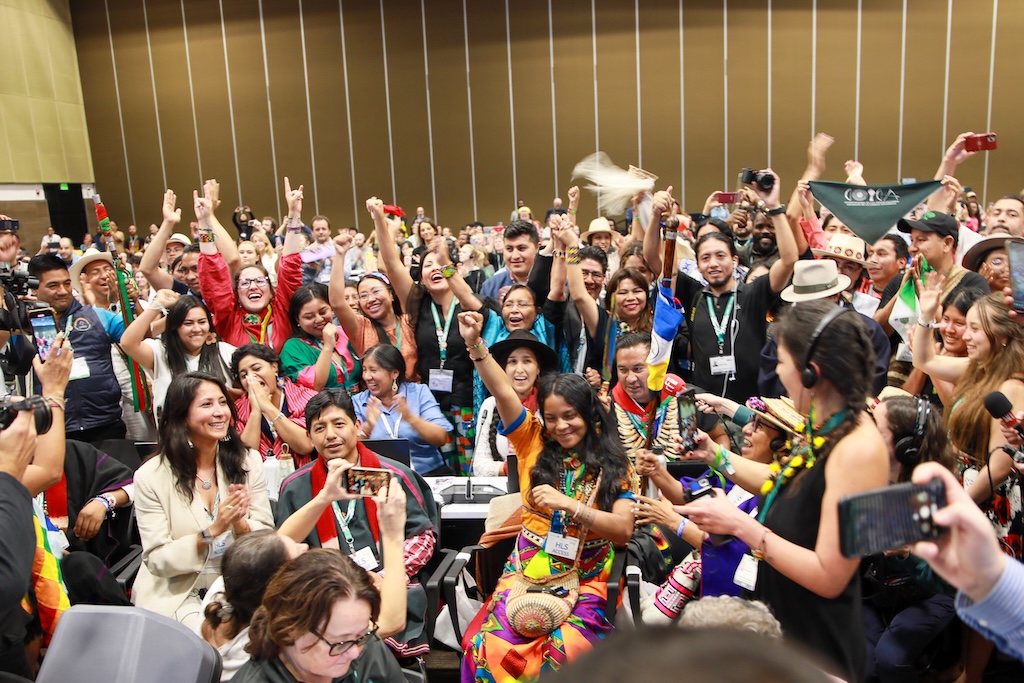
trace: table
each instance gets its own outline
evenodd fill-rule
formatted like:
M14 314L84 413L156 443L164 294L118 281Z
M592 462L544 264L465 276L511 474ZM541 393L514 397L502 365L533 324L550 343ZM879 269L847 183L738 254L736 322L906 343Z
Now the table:
M441 547L459 550L468 545L476 544L482 535L489 508L489 502L444 504L441 495L442 491L452 486L464 486L467 480L471 480L473 486L489 485L503 491L507 491L507 477L473 477L448 477L425 477L433 492L437 502L442 504L441 511Z

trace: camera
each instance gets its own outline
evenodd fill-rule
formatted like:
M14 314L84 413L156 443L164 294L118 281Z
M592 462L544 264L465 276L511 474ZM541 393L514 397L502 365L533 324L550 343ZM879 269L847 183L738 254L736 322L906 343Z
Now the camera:
M0 285L9 293L17 297L26 296L33 290L39 288L39 282L38 278L32 277L28 274L27 268L21 267L12 270L9 263L4 262L0 262Z
M33 396L16 401L8 397L0 399L0 430L5 430L14 422L19 412L28 411L33 412L37 434L42 435L48 432L52 425L52 412L50 407L41 396Z
M707 478L702 477L695 480L690 481L688 486L684 488L683 493L684 503L690 503L704 496L714 496L713 488Z
M740 174L740 181L742 184L755 185L765 192L769 192L773 189L775 180L774 176L770 173L766 171L760 171L750 168L743 168Z
M19 220L0 220L0 233L18 233L20 226Z

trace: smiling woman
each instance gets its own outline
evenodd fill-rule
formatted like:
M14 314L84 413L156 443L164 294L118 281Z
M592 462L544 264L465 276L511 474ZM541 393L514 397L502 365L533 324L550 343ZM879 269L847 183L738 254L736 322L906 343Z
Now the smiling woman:
M284 373L294 382L316 391L326 388L343 388L352 393L358 390L361 376L360 363L354 354L346 334L335 326L327 288L321 284L316 283L299 288L292 297L289 308L289 315L295 336L286 341L281 353L281 360Z

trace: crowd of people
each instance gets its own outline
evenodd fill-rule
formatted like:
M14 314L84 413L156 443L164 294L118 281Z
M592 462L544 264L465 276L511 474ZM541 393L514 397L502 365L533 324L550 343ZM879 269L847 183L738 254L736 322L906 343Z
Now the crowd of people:
M582 193L574 186L538 220L522 201L506 226L472 222L455 230L372 197L365 202L373 232L333 228L327 216L303 220L303 188L284 180L287 215L255 221L249 207L238 207L226 229L216 180L193 193L189 230L171 189L147 237L112 226L79 246L50 229L34 255L22 250L17 232L0 233L0 258L35 278L28 299L53 314L58 335L13 390L43 398L13 409L0 438L0 516L3 530L0 670L31 678L65 608L77 602L128 604L128 595L101 577L127 552L135 519L143 555L129 601L187 625L220 651L226 681L396 681L430 649L422 577L439 551L439 516L429 477L506 477L514 454L521 493L515 544L503 572L463 640L462 681L532 680L583 659L596 671L612 647L608 583L616 553L647 544L641 619L696 630L749 627L804 648L823 671L845 681L908 681L932 667L979 682L997 649L1024 660L1024 557L1019 420L1024 417L1024 328L1012 301L1010 244L1024 241L1024 198L1009 194L983 207L954 174L972 156L961 134L945 152L936 175L941 187L871 244L814 198L810 184L822 178L831 137L821 134L809 143L807 167L784 204L782 179L769 168L734 193L712 192L700 212L687 213L668 187L637 194L627 214L576 224ZM841 553L840 499L893 484L937 478L950 505L935 514L948 536L861 559ZM106 454L122 441L157 442L156 453L134 468ZM409 443L408 465L374 452L374 442L401 439ZM9 355L34 350L27 330L9 335ZM862 165L849 160L842 176L850 187L866 184ZM994 391L1009 404L1007 420L990 415ZM698 477L678 475L685 461L704 471ZM372 480L386 485L369 493L357 485ZM910 325L895 310L913 308Z

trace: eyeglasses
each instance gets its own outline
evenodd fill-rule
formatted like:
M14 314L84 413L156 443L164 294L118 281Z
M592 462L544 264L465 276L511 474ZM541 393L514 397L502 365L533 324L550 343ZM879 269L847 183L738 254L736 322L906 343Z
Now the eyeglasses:
M516 307L522 309L528 308L535 307L534 303L526 301L506 301L502 305L503 309L510 309Z
M329 646L329 655L333 657L340 656L354 646L363 647L375 636L379 628L378 624L373 624L371 629L358 639L354 640L332 643L328 641L321 635L312 629L311 632L321 641Z
M359 301L367 301L372 298L377 298L383 296L386 291L386 289L382 287L372 289L367 292L363 292L358 295Z
M241 289L247 289L254 286L259 287L265 285L270 281L266 276L259 276L261 277L239 279L238 286Z

